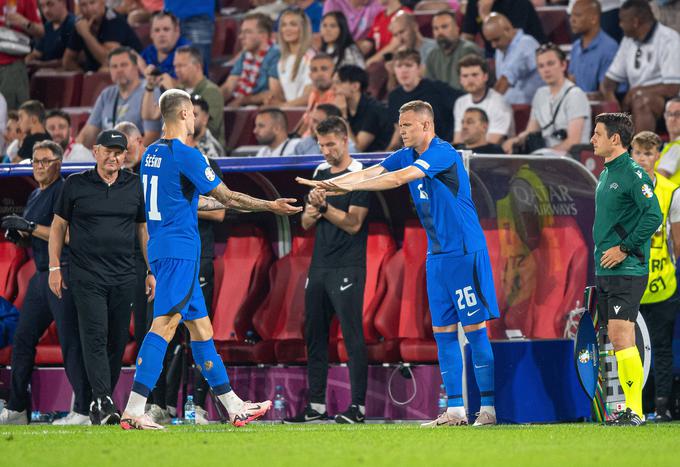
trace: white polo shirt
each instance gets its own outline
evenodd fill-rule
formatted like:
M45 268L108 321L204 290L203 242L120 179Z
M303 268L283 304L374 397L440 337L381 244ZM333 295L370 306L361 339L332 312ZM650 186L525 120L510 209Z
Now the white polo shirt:
M480 108L486 112L489 120L489 124L488 133L509 136L513 136L515 131L513 113L511 106L506 102L502 95L493 89L489 88L483 99L478 102L474 102L471 94L465 94L457 99L454 106L454 113L455 131L458 132L462 131L462 123L464 114L467 109L473 107Z
M641 42L625 36L605 76L617 82L627 82L630 87L647 86L662 84L680 84L680 34L674 30L657 22L650 35Z

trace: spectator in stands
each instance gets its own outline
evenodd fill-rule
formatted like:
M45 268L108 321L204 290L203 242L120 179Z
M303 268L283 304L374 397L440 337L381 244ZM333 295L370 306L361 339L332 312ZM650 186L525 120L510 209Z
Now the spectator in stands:
M601 8L600 3L596 0L578 0L574 3L570 19L570 24L573 33L581 36L572 44L570 61L568 71L569 79L587 93L597 93L608 69L616 53L617 43L600 28Z
M461 139L463 144L456 145L456 149L461 150L470 150L476 153L483 154L504 154L503 148L500 145L491 143L487 139L487 134L489 127L489 118L486 111L478 107L469 107L464 111L461 126Z
M63 56L63 68L70 70L96 71L102 68L106 68L109 52L122 46L132 49L137 52L142 51L142 45L124 17L107 8L104 0L79 0L79 7L81 16L76 19L75 32L71 37ZM82 51L84 55L84 60L79 59Z
M393 35L390 29L390 25L397 13L401 12L412 13L411 9L403 5L400 0L379 0L379 3L384 6L384 10L380 11L374 20L367 38L360 41L359 45L362 52L365 56L369 56L376 52L380 51L389 45L392 40Z
M312 32L309 20L302 10L298 9L285 10L281 15L279 22L278 44L281 55L277 65L277 79L271 81L272 95L273 101L280 100L287 106L296 106L305 105L307 101L312 88L309 72L311 59L315 56L312 46Z
M618 83L626 83L630 86L622 102L623 110L632 112L636 132L655 129L657 120L663 113L665 100L678 95L680 88L680 34L655 20L648 2L644 0L628 0L620 7L620 23L625 36L600 88L605 100L616 102L615 92Z
M28 198L22 217L14 215L3 217L2 230L9 229L9 239L23 246L31 246L36 272L29 281L13 343L11 365L12 369L10 398L6 408L0 412L0 424L27 424L30 414L27 410L30 406L28 389L36 355L36 346L48 327L55 321L67 377L74 391L74 408L66 417L55 421L56 425L89 425L88 413L91 397L91 392L84 366L77 316L70 289L64 289L61 299L57 299L50 291L48 283L49 268L48 241L56 203L65 181L61 177L62 148L53 141L42 141L35 145L31 158L34 178L39 185ZM60 263L65 273L69 263L69 253L65 247Z
M50 135L47 133L44 125L45 121L45 110L43 104L36 100L28 100L19 107L18 115L19 119L18 121L22 136L22 140L18 152L18 157L20 160L31 159L33 152L33 147L37 142L50 139Z
M473 42L477 34L482 33L486 46L487 56L491 56L496 48L483 31L483 25L494 12L507 18L512 28L520 30L533 37L540 44L547 40L543 27L534 7L529 0L468 0L462 27L462 37ZM533 50L528 51L533 54Z
M664 112L665 124L669 137L669 142L665 144L661 153L661 159L657 166L658 172L675 183L680 184L680 110L680 97L673 97L666 103ZM680 254L680 247L677 252Z
M662 24L680 33L680 4L675 0L655 0L650 2L654 15L659 21Z
M283 0L249 0L253 8L248 10L248 14L263 14L270 18L273 23L274 32L276 31L278 23L277 22L280 15L283 11L289 7L287 3Z
M319 123L330 117L342 117L341 112L339 108L332 104L319 104L315 109L310 112L309 122L310 128L310 135L301 139L300 142L296 145L295 152L296 155L312 155L321 154L317 139L316 128ZM349 149L350 153L354 153L358 151L351 140L349 142Z
M213 136L208 126L210 120L209 107L208 103L198 95L194 95L192 98L195 119L193 136L194 146L198 148L202 154L210 158L221 158L226 156L225 150L221 143Z
M263 145L255 156L260 157L285 156L293 155L297 144L300 142L300 138L290 138L288 135L288 121L285 113L279 109L273 108L266 108L258 111L255 121L255 126L253 132L258 144Z
M121 168L128 141L123 133L113 130L106 130L97 137L94 153L97 163L93 169L68 177L55 207L49 242L49 289L59 298L63 297L64 278L62 274L60 257L68 230L70 235L68 284L76 306L85 366L92 389L93 402L90 406L90 419L93 425L119 424L120 418L111 397L119 376L125 346L128 342L132 303L134 299L135 266L134 243L139 237L141 250L146 260L146 243L147 237L144 196L139 176ZM155 281L150 274L147 279L150 299L155 292Z
M422 76L420 54L414 50L398 51L394 59L396 79L399 86L388 94L388 109L390 118L394 126L394 132L389 146L390 150L398 148L402 142L398 129L399 108L405 103L415 100L420 100L430 103L433 107L436 131L438 136L446 141L452 141L454 129L453 114L454 103L463 93L454 89L444 82L431 80Z
M423 37L419 30L418 23L413 14L400 11L392 19L389 28L392 33L393 37L389 45L385 47L367 60L367 66L382 61L390 62L385 58L388 58L395 52L399 50L417 50L421 57L421 61L425 62L430 53L437 48L437 44L434 39ZM388 72L392 69L388 66Z
M127 137L127 147L123 163L123 167L139 174L139 166L142 156L146 149L143 139L143 135L134 123L127 121L122 121L115 126L114 130L121 132ZM146 274L146 271L144 271L144 278ZM143 298L146 302L146 297ZM137 247L138 243L135 244ZM144 282L142 278L142 283ZM144 335L142 334L142 339Z
M456 13L450 10L441 10L434 15L432 19L433 36L438 46L432 51L425 61L426 67L426 77L431 79L445 82L455 89L461 90L458 65L460 60L470 54L484 55L482 50L474 43L460 37L460 32L456 20Z
M347 65L356 65L363 68L365 65L364 57L358 47L354 42L348 26L347 21L343 13L339 12L330 12L324 15L321 24L320 34L321 38L321 42L320 51L333 57L335 68L336 70L342 66Z
M340 68L335 75L334 82L334 90L336 97L336 105L341 110L342 116L349 124L349 139L354 142L357 150L361 152L374 152L381 151L387 148L394 131L393 123L388 114L387 107L370 96L365 92L368 85L368 73L363 69L354 65L347 65Z
M619 44L623 36L623 33L619 25L619 7L623 4L624 0L596 0L600 5L601 12L600 23L601 29ZM573 6L577 0L569 0L567 11L571 13Z
M230 106L257 105L264 104L272 99L271 87L272 81L278 79L277 68L280 57L280 49L271 42L271 37L273 25L269 17L262 14L255 13L246 15L241 24L239 32L239 38L243 50L235 63L230 75L221 88L224 99Z
M204 66L203 70L206 74L211 61L211 53L215 24L215 0L164 0L165 7L164 10L171 12L180 20L180 28L182 37L191 44L198 49L202 57L202 62Z
M488 61L475 53L462 58L458 64L458 71L462 87L466 94L457 99L454 108L454 122L456 130L453 142L457 145L463 142L462 127L464 113L469 108L475 107L484 110L489 119L486 139L493 144L501 144L505 138L514 135L514 118L512 108L505 100L501 94L488 86Z
M504 95L505 100L510 104L527 104L531 102L537 89L543 84L536 67L535 52L539 45L535 38L524 33L522 29L515 29L504 15L493 13L486 18L483 28L484 35L495 50L495 64L496 82L494 89Z
M8 54L0 51L0 93L5 97L9 110L16 110L20 104L29 99L29 85L28 74L24 59L30 51L28 48L24 54ZM4 15L0 15L0 27L6 27L28 36L33 39L38 39L44 35L44 28L39 15L36 0L16 0L14 11L3 2Z
M312 59L310 67L310 76L313 87L307 103L307 109L298 127L295 132L300 135L309 136L309 117L311 112L320 104L328 103L335 104L335 94L333 88L334 62L332 57L323 53L319 53Z
M565 77L567 62L564 52L555 44L548 43L540 46L535 52L537 65L541 76L546 85L538 89L532 103L531 115L526 129L515 137L508 139L502 147L509 153L513 151L513 146L525 144L530 134L540 133L544 141L544 148L532 147L524 151L531 152L538 150L543 153L551 153L563 155L575 144L588 144L592 128L591 109L586 95L579 87Z
M366 276L366 247L368 235L367 219L370 203L369 192L355 191L336 196L326 196L323 190L312 189L306 198L301 223L305 230L315 227L315 243L305 289L305 311L304 334L308 358L307 367L309 402L304 410L293 417L284 419L286 423L309 423L328 419L326 407L326 388L328 368L328 344L332 318L334 314L338 317L349 359L351 395L351 404L347 410L335 416L335 422L343 424L363 423L365 419L365 400L368 376L367 353L362 324L363 310L363 299ZM319 124L317 128L319 143L325 160L314 172L313 180L325 180L363 169L362 164L351 158L348 146L347 122L339 118L333 116Z
M18 158L18 153L23 137L19 123L19 117L18 112L14 110L8 111L6 127L4 131L4 139L5 145L3 153L3 158L2 162L18 162L22 159Z
M64 52L75 30L75 16L68 11L68 6L66 0L38 0L40 10L46 21L44 26L45 32L44 36L37 41L31 53L26 56L25 60L28 65L35 68L54 68L61 67Z
M128 47L118 47L108 53L108 66L113 84L105 88L98 97L86 124L77 136L76 141L91 149L97 136L100 131L112 129L118 122L126 120L134 122L139 128L144 128L148 138L152 141L156 139L160 133L160 123L151 121L146 122L142 119L141 106L146 83L139 78L136 53ZM157 93L157 98L161 94Z
M177 78L174 67L174 58L177 48L190 44L186 39L180 36L180 31L179 20L170 12L162 11L154 14L151 18L150 31L150 36L152 43L142 51L141 55L140 68L145 69L149 66L154 67L152 73L157 74L167 73L173 78Z
M167 74L156 76L150 73L146 74L147 82L142 103L142 117L146 120L160 121L160 109L158 105L159 93L158 87L162 91L176 87L184 90L193 95L198 95L208 103L210 114L209 127L213 135L223 144L225 136L224 125L224 100L218 86L208 79L203 72L202 56L199 50L192 46L183 46L176 49L173 63L177 77L176 82ZM153 140L147 138L145 128L145 143L150 144Z
M63 153L62 161L67 162L94 162L95 160L91 151L81 144L76 142L71 133L71 119L69 114L60 109L54 109L47 112L45 119L45 127L52 140L61 146Z
M350 32L355 41L359 41L367 37L375 18L383 9L378 0L325 0L323 11L324 15L333 11L338 11L343 13L347 20Z
M323 3L318 0L286 0L288 4L296 7L304 11L310 21L311 27L313 33L319 33L323 14Z
M114 8L116 12L126 17L129 25L133 28L148 23L153 14L162 11L164 2L163 0L109 0L108 4L112 7L112 4L118 4Z

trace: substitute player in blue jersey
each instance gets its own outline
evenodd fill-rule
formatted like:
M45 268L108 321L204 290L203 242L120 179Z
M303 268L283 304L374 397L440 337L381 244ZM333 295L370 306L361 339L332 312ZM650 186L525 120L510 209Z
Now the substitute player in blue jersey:
M301 208L290 205L295 199L262 200L229 190L214 173L205 157L197 150L185 144L186 136L194 134L194 114L190 94L175 89L164 92L158 104L165 124L164 138L150 145L142 157L140 173L144 190L149 238L148 245L149 264L156 283L153 323L138 354L134 384L125 410L121 418L121 427L125 429L163 429L144 413L147 396L155 385L162 369L166 349L181 318L190 332L193 358L215 394L228 411L232 425L242 426L264 414L271 405L270 401L251 403L242 401L231 388L225 367L215 348L212 329L198 278L200 259L200 240L197 224L197 210L233 208L245 211L270 211L280 215L289 215L300 212ZM214 198L198 197L207 193Z
M448 409L435 420L421 425L427 427L467 425L468 421L463 405L462 388L462 357L457 339L457 325L461 324L470 343L475 374L481 395L481 409L474 426L496 424L494 401L494 358L487 335L485 322L499 315L489 258L484 235L471 196L470 182L461 157L452 146L435 135L433 110L429 103L413 100L400 108L399 129L405 147L391 155L379 164L370 168L325 181L297 180L301 183L330 192L342 193L350 191L381 191L408 184L419 217L428 237L428 248L426 265L428 297L442 378L448 395Z

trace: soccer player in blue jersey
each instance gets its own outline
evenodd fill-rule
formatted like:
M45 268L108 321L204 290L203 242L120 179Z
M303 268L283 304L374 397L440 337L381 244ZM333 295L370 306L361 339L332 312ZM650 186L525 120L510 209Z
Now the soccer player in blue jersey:
M297 180L301 183L332 193L343 193L351 191L381 191L408 184L419 217L428 237L426 272L428 296L441 373L448 397L448 409L436 419L421 426L436 427L468 424L462 398L462 357L457 338L457 327L460 322L471 347L474 370L481 397L481 408L474 425L492 425L496 423L494 403L494 359L486 328L486 321L499 315L489 258L485 239L471 195L470 181L459 153L447 142L440 139L435 134L433 109L424 101L412 101L400 107L399 130L405 147L373 167L324 181Z
M190 332L193 358L217 397L227 410L233 425L242 426L262 416L271 407L271 402L250 403L242 401L231 388L225 367L215 348L212 327L198 280L200 257L200 241L197 224L197 210L233 208L243 211L269 211L281 215L290 215L301 211L300 207L291 206L295 199L262 200L229 190L214 173L205 157L196 149L185 144L186 136L194 134L194 114L190 94L174 88L165 92L160 98L159 105L165 125L164 137L148 147L141 160L140 174L144 190L149 238L148 243L149 264L156 283L153 322L138 354L135 376L131 394L121 420L121 427L125 429L163 429L144 413L146 401L161 372L168 342L172 339L181 317ZM198 197L207 194L213 198Z

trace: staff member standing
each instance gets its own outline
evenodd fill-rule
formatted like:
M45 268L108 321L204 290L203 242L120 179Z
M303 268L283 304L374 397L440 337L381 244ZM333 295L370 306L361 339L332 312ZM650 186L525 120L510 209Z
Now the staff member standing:
M650 131L644 131L636 134L631 143L633 160L641 166L654 183L654 192L660 205L663 221L651 239L649 277L646 290L642 298L640 310L646 322L650 335L654 361L655 403L655 422L671 422L672 418L669 406L673 380L673 335L675 324L675 317L678 305L674 297L677 289L676 270L673 252L680 252L680 192L677 185L653 169L659 159L662 142L658 135ZM669 238L673 247L669 248Z
M89 413L92 424L118 424L120 419L111 397L119 376L124 349L129 337L129 326L135 286L135 266L134 243L138 235L145 259L148 235L146 229L143 194L139 176L122 169L128 141L123 133L112 129L99 133L93 151L97 164L93 169L68 177L55 207L55 214L49 237L49 286L55 295L61 298L64 283L59 259L68 227L70 234L70 260L69 283L77 311L85 364L93 395ZM147 288L153 297L155 285L154 276L147 276Z
M595 155L604 158L605 166L596 188L593 233L599 314L607 324L607 332L615 351L619 377L625 396L626 410L618 413L609 424L637 426L644 424L642 405L643 367L635 340L635 323L648 280L648 264L650 253L650 239L662 223L663 218L652 181L645 171L633 161L627 151L633 132L633 123L629 114L617 113L604 113L595 117L596 126L591 140Z
M328 366L328 348L329 330L333 313L337 314L348 352L352 402L349 408L335 417L337 423L363 423L365 418L365 398L367 386L367 353L364 339L362 319L366 268L366 248L368 229L365 222L369 206L369 193L359 191L326 198L322 190L311 190L302 217L302 227L306 230L316 226L316 238L305 293L305 336L308 358L307 366L310 402L303 412L294 417L285 419L284 423L302 423L327 419L326 404L326 385ZM326 162L318 166L314 174L314 180L325 180L351 172L363 170L362 164L351 158L348 147L349 141L348 124L340 117L331 117L318 124L316 130L319 146Z
M0 413L0 424L26 424L29 401L28 388L33 370L37 344L45 331L55 320L67 376L74 391L74 409L65 417L53 422L58 425L89 425L88 409L91 393L84 367L76 313L70 291L66 288L60 300L51 293L48 286L48 241L55 203L61 192L64 182L60 175L63 152L61 146L52 141L43 141L35 144L32 155L33 177L39 185L29 197L22 217L15 215L4 216L1 226L9 240L22 245L28 243L32 248L36 271L29 283L13 342L11 366L11 389L9 403ZM68 252L64 250L61 265L67 267Z

